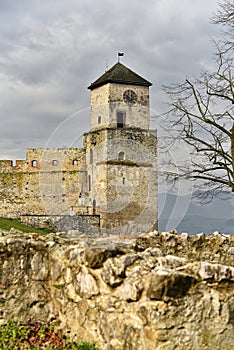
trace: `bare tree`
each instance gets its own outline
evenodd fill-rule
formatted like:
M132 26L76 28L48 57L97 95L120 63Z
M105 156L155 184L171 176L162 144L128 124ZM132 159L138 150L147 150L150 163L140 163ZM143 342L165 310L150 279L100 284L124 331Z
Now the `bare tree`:
M220 7L217 12L214 16L212 20L214 24L220 24L224 26L230 30L226 32L227 36L231 36L233 40L234 19L234 5L232 0L227 0L222 3L219 4L219 8Z
M215 43L216 63L216 70L212 72L202 72L199 78L187 79L182 83L170 84L172 85L163 87L168 96L170 109L163 115L164 121L164 125L168 131L168 127L172 130L171 134L166 139L167 144L162 146L168 150L177 145L181 145L181 141L185 142L188 146L190 157L190 161L187 159L175 163L172 159L167 165L166 175L168 180L174 182L180 178L184 178L194 180L194 186L198 197L203 201L209 201L218 196L227 196L234 192L234 92L233 65L233 59L234 15L234 2L226 0L220 5L220 9L214 17L212 22L222 25L225 33L222 41Z

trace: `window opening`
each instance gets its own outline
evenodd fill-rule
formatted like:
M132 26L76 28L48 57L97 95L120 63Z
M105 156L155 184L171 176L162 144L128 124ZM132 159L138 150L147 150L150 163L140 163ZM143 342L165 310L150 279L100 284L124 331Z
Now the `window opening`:
M57 160L53 160L52 163L53 166L57 166L58 163Z
M117 112L117 127L119 128L123 128L125 123L125 113L123 112Z
M125 155L123 151L119 152L118 156L118 160L124 160L124 157Z
M93 152L91 148L90 151L90 156L89 154L90 160L90 164L94 163L93 162Z
M32 166L32 167L36 167L37 165L37 161L36 160L32 160L32 164L31 162Z
M101 124L101 116L98 116L98 124Z
M73 164L74 166L78 165L78 160L76 158L74 161L73 159Z
M91 191L91 177L92 176L88 175L88 191Z
M82 197L82 193L80 193L78 198L78 202L79 206L84 206L85 204L85 198Z
M94 198L93 203L93 215L97 214L96 213L96 201Z
M123 186L125 183L125 178L123 177L122 182Z

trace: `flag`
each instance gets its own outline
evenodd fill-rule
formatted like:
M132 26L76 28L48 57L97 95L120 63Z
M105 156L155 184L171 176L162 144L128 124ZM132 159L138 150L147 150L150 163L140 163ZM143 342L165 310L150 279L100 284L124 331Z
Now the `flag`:
M118 57L123 56L124 56L124 53L122 52L118 52Z

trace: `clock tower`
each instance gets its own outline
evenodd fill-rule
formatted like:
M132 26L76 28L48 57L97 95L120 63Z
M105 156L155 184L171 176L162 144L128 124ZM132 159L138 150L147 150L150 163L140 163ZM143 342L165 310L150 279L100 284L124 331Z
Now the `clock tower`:
M101 215L101 227L104 232L120 234L135 234L149 231L157 228L157 144L156 131L149 131L149 88L152 84L122 64L118 62L89 86L91 93L91 123L90 132L85 135L85 140L87 171L87 186L90 203L95 211Z
M129 69L122 64L118 62L109 70L88 87L91 91L91 130L94 130L98 128L109 127L134 127L144 129L149 129L149 88L152 84Z

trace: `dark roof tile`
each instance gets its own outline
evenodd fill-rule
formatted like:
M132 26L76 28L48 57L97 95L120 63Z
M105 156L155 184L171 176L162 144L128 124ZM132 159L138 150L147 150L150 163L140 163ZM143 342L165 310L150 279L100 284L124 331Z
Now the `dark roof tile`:
M91 90L108 83L127 84L131 85L150 86L153 84L151 83L134 72L122 64L118 62L113 66L87 88Z

